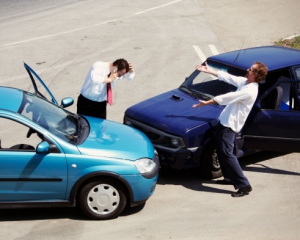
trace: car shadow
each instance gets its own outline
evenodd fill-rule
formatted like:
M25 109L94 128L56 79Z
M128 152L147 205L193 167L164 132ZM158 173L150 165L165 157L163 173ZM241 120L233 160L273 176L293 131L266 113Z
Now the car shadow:
M160 173L159 178L157 184L160 185L181 185L185 187L186 188L196 191L210 192L223 194L227 194L232 193L232 191L224 190L226 189L216 188L221 185L216 185L214 180L205 180L200 178L199 174L198 169L186 169L180 170L164 167L162 167ZM212 184L216 187L212 187L205 185L208 184Z
M139 212L145 207L146 203L146 202L144 203L134 207L129 207L127 206L120 215L120 217L128 216L131 215L135 214Z
M39 220L60 219L85 220L89 219L83 214L79 208L73 207L71 208L43 208L21 209L1 209L0 212L0 222L11 221L18 221Z
M195 191L212 192L212 193L227 194L231 193L235 191L232 185L232 191L222 189L222 185L216 184L214 180L209 180L201 179L199 175L198 169L186 169L180 170L164 167L162 167L160 173L159 178L157 184L162 185L181 185L187 188ZM273 174L295 175L300 176L300 173L296 172L279 169L269 167L263 164L263 162L268 160L274 158L286 155L288 153L274 152L264 152L259 152L239 159L243 171L249 171L262 173Z
M39 220L68 219L82 221L87 221L92 220L85 216L79 207L72 207L68 208L43 208L21 209L0 209L0 222L17 221ZM126 207L123 211L118 217L124 217L132 215L137 213L141 211L144 207L145 203L142 204L135 207ZM109 220L114 220L113 218ZM104 221L109 221L108 219ZM93 220L96 221L98 220Z
M277 174L289 175L293 175L300 176L299 172L290 171L274 168L269 167L264 164L263 163L263 162L273 158L280 157L291 153L280 152L276 152L264 151L258 153L240 158L240 164L243 170L244 171L248 171L264 173ZM251 165L253 166L248 166Z

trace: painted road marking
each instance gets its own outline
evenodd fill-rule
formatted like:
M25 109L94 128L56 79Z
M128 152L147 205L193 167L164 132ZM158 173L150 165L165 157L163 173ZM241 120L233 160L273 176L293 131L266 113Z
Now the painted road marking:
M178 3L179 2L184 0L175 0L177 1L170 2L166 4L161 5L156 7L150 8L127 16L116 19L109 20L104 22L94 24L94 25L83 27L67 31L61 32L54 34L44 36L30 39L25 40L21 41L4 44L0 45L0 47L9 46L24 43L39 40L56 36L62 35L79 31L91 28L97 26L113 22L117 21L131 17L144 13L150 11L168 6L172 4Z
M207 58L203 52L198 45L193 45L193 47L199 57L202 62L206 61ZM220 53L219 52L215 46L216 45L209 44L211 45L208 45L209 48L212 54L212 55L216 55Z
M203 53L199 47L200 46L194 45L193 46L194 50L195 50L202 62L204 62L206 59L205 55Z
M216 48L215 45L209 45L209 47L211 51L213 54L214 55L220 54L219 53Z

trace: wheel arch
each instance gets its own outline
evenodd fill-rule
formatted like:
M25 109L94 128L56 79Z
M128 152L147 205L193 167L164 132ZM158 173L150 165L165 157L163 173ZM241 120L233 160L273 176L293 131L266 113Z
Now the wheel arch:
M76 204L77 197L81 190L84 185L93 180L99 178L103 177L112 179L118 181L124 188L126 192L126 196L131 204L131 201L132 203L134 198L132 189L129 183L123 178L119 175L115 173L111 172L100 171L87 174L80 178L74 185L71 191L70 196L70 202L73 202L75 206Z

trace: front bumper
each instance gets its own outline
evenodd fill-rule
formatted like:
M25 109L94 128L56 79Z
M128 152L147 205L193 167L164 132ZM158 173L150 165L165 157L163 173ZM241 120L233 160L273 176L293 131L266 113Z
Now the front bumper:
M158 145L154 145L154 146L158 153L160 162L161 165L171 167L177 169L185 169L194 168L199 166L200 155L201 155L203 149L202 147L190 148L185 148L172 149L163 147Z
M154 169L150 172L148 173L144 173L140 175L129 175L121 176L130 184L132 191L133 197L131 200L131 207L136 206L142 204L146 201L151 197L155 190L159 172L160 166L159 158L157 154L156 153L152 161L154 161L156 165Z
M159 157L160 164L163 165L178 169L186 169L191 168L198 167L201 153L202 153L203 147L187 148L184 143L182 137L175 136L152 127L133 119L125 115L124 120L124 124L128 125L137 129L143 132L151 141L158 153ZM178 139L179 145L176 147L170 143L170 139Z

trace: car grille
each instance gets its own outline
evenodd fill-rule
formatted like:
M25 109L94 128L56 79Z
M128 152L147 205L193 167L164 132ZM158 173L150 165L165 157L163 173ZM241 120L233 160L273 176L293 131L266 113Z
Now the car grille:
M170 142L170 138L175 136L163 132L147 125L131 119L130 120L127 116L127 119L129 119L131 123L131 126L139 130L145 134L150 140L153 144L175 149L178 147L173 146Z

